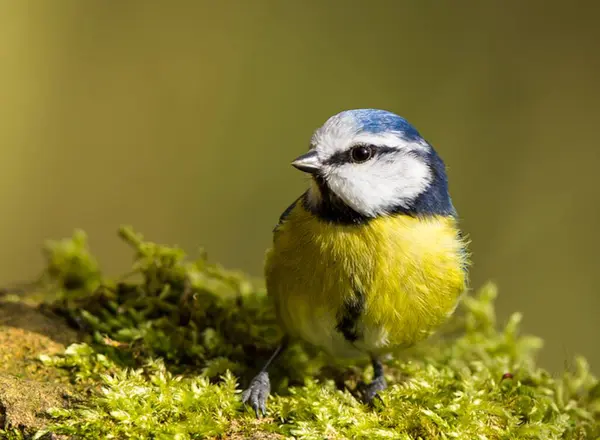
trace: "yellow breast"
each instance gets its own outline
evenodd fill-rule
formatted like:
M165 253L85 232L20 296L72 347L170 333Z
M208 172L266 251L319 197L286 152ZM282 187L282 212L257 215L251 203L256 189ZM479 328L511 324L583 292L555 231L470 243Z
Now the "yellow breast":
M466 265L464 245L459 236L455 219L437 216L422 218L400 215L381 217L362 225L340 225L319 220L298 202L275 234L273 247L267 254L265 272L268 292L274 299L279 319L286 331L339 356L354 356L364 352L376 353L400 346L410 345L425 337L452 313L459 297L466 287ZM360 316L356 316L356 340L350 341L338 330L349 301L353 301L360 295Z

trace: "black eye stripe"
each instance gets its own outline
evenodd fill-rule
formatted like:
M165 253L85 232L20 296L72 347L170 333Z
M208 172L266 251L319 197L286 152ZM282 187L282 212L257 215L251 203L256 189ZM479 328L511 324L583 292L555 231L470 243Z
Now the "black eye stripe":
M385 146L375 146L374 151L375 155L384 155L394 153L398 153L400 150L397 148Z
M330 165L340 165L354 162L352 158L351 153L352 149L363 144L355 144L345 150L337 152L335 153L325 161L325 164ZM364 145L371 148L373 153L373 157L376 157L399 152L399 149L387 146L368 145Z

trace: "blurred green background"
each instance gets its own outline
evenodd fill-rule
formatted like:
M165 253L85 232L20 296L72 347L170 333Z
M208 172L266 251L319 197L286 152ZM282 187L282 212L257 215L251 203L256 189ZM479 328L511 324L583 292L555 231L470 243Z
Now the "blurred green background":
M131 255L115 236L117 226L128 222L153 240L181 245L192 254L202 244L213 260L259 275L277 216L304 188L307 180L288 163L306 149L313 130L333 114L348 108L372 107L388 109L407 117L438 150L448 164L453 198L472 241L474 289L490 278L499 283L501 320L517 309L525 314L524 328L546 339L541 361L556 372L576 354L585 354L598 372L600 353L596 339L600 333L600 232L598 125L600 110L599 2L559 2L310 1L162 2L41 1L2 2L0 6L0 196L2 201L0 283L30 279L43 267L39 248L45 239L67 237L76 226L89 232L91 245L109 274L126 269Z

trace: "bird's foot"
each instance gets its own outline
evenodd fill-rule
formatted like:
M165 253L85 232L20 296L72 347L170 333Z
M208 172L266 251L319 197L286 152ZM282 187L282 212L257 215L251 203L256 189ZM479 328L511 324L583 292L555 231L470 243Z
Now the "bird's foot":
M264 416L266 413L266 402L270 392L270 380L267 372L261 372L251 380L249 387L242 392L242 403L248 403L254 410L257 418L260 418L260 412Z
M362 393L362 398L363 402L370 405L374 404L375 399L380 399L379 392L385 390L387 387L387 383L384 376L378 376L373 379L373 381L368 384L361 383Z

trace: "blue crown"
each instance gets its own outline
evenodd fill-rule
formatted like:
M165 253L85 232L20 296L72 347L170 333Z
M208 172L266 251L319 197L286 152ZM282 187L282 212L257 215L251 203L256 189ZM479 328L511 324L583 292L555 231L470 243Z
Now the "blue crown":
M418 140L422 139L420 133L405 119L391 112L378 109L357 109L353 110L348 110L340 113L340 117L347 117L356 121L360 127L360 131L370 133L380 133L390 131L401 133L404 138L408 140Z

